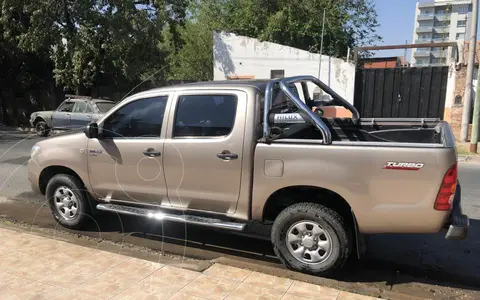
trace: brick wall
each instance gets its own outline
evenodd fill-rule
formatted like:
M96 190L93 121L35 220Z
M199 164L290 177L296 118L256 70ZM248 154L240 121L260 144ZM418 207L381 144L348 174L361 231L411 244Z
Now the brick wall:
M453 100L454 98L454 103L452 103L452 106L449 111L448 115L445 119L449 122L453 132L455 139L460 140L460 135L462 119L463 111L463 100L465 90L466 76L467 66L462 66L460 70L456 71L456 77L454 95ZM455 100L457 96L461 96L461 104L455 104ZM469 125L468 139L470 139L471 131L471 125Z

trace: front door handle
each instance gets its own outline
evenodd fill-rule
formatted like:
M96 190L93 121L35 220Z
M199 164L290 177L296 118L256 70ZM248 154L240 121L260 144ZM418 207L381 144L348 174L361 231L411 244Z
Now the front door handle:
M161 155L162 154L158 151L156 151L152 148L148 148L147 150L143 152L144 155L150 157L156 157Z
M221 152L223 153L219 153L218 152L217 157L221 159L226 160L238 159L238 155L234 153L230 153L230 151L226 150L225 150Z

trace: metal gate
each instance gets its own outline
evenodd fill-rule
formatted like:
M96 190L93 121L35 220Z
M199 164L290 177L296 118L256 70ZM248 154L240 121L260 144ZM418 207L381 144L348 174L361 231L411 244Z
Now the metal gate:
M360 113L361 118L384 118L391 117L395 118L399 117L404 118L438 118L443 119L448 75L448 66L440 66L436 67L413 67L391 68L376 69L372 68L359 68L356 72L355 84L354 105Z

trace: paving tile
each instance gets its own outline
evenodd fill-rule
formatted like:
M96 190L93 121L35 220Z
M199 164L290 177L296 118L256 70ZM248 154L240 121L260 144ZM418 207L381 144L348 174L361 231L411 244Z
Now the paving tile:
M252 271L234 267L229 266L220 264L214 264L214 265L210 267L203 272L203 274L211 276L229 279L233 280L244 281L252 272Z
M43 258L38 258L33 261L26 263L20 265L8 271L8 273L14 275L34 280L38 280L44 278L51 273L55 272L64 268L69 265L65 262Z
M116 278L117 277L127 278L139 281L155 272L163 267L164 265L140 259L132 258L106 271L104 275L108 277Z
M57 286L68 289L72 289L84 283L89 280L101 275L103 271L99 271L98 268L93 268L88 266L70 265L63 268L55 271L50 274L44 278L37 279L40 281L52 285Z
M244 282L247 283L265 288L275 289L276 290L285 293L293 282L291 279L283 278L270 275L257 272L252 272L245 280Z
M99 298L92 297L87 295L71 291L67 291L59 295L54 296L51 300L98 300Z
M0 239L0 246L6 247L13 250L19 250L26 246L30 244L35 244L36 240L25 238L23 234L19 234L15 235L9 235L5 236Z
M327 300L333 299L333 300L337 299L338 295L339 295L340 291L332 288L316 285L298 281L293 281L290 287L287 291L288 294L295 295L300 297L316 299Z
M173 290L179 290L198 277L200 273L189 270L179 268L170 266L165 266L142 280L142 282L150 284L156 286L169 286Z
M298 296L293 294L285 293L281 300L315 300L318 298L307 298Z
M63 250L69 249L70 244L61 241L57 241L52 239L45 238L34 243L29 243L20 249L19 250L26 253L33 254L40 254L44 256L54 253L59 253Z
M337 299L340 300L373 300L377 298L362 295L358 294L351 293L349 292L341 291L338 296Z
M102 251L98 251L98 252L91 256L79 260L75 263L76 265L85 266L95 270L95 268L99 271L106 271L111 268L116 266L123 262L127 261L131 257Z
M277 290L267 288L263 288L256 285L252 285L247 283L241 283L225 300L274 300L281 299L284 293Z
M6 293L5 299L3 294L2 296L2 300L11 298L13 299L18 298L24 300L28 299L43 300L51 300L56 296L68 292L67 290L38 282L33 282L26 285L12 290Z
M179 292L167 299L170 300L206 300L206 298L202 298L197 296L190 295L180 292Z
M133 285L113 298L111 299L118 300L122 300L126 299L133 300L161 300L168 299L178 291L178 289L171 286L154 285L148 282L140 282Z
M240 283L238 281L225 279L225 278L214 277L202 274L182 289L181 292L194 296L202 297L203 298L212 300L219 299L223 299L236 289Z
M87 295L92 297L96 297L100 299L109 299L119 294L123 291L135 284L136 282L129 279L119 278L113 278L102 276L103 274L99 276L89 280L76 287L72 291Z
M68 262L72 264L77 263L81 261L86 260L94 255L99 252L99 250L92 248L85 247L73 245L65 249L63 247L60 251L45 253L45 258L53 259Z
M29 284L33 282L32 280L8 274L9 273L0 273L0 295L4 294L5 293L14 289L16 289Z
M12 251L7 253L0 255L0 272L3 272L11 270L16 268L22 265L23 264L27 264L32 262L36 260L38 258L34 255L16 251Z
M0 255L13 251L11 248L4 246L3 247L0 243Z

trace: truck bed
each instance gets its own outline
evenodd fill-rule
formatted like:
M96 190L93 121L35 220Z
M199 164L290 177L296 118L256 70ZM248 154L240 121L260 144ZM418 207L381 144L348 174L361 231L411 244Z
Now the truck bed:
M442 145L445 143L444 134L447 123L439 120L431 120L423 121L420 119L362 119L356 124L351 119L345 118L322 118L332 134L332 142L337 142L341 141L346 142L363 142L408 143L418 143ZM286 132L286 137L290 139L321 139L323 135L313 126L300 124L291 126Z

